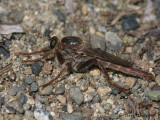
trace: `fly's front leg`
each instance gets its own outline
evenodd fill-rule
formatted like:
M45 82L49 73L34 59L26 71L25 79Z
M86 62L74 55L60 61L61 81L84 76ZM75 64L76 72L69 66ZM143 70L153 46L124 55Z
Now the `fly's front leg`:
M50 55L55 52L53 51L55 50L52 50L47 52L41 57L36 59L30 60L24 60L23 59L22 64L32 64L33 62L37 62L43 59L45 59Z
M18 55L33 55L41 53L49 49L47 48L49 47L44 47L46 48L43 48L39 50L28 53L29 52L22 52L16 54Z

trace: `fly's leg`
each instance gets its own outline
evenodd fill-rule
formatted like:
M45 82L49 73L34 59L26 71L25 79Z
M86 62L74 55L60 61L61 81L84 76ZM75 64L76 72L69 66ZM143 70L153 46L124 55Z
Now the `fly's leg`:
M30 60L24 60L23 59L22 64L32 64L33 62L37 62L41 60L46 58L53 53L54 53L54 50L52 50L47 52L41 57L36 59Z
M48 86L53 82L57 80L68 68L68 66L65 66L57 76L53 79L47 83L39 87L43 87L41 88L43 89Z
M47 50L48 50L48 47L44 47L46 48L43 48L39 50L28 53L29 52L22 52L16 54L19 55L17 54L23 55L33 55L38 54Z
M12 69L12 64L10 64L6 66L1 69L0 70L0 75L1 75L5 72L7 72Z
M117 88L121 90L126 93L130 93L130 91L129 90L122 87L118 85L110 79L109 74L108 76L108 71L105 69L101 63L97 61L98 65L104 74L108 82Z

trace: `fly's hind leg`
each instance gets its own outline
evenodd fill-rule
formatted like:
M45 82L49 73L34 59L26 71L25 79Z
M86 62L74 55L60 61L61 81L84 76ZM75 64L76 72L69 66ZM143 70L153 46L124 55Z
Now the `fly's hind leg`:
M105 69L101 63L97 61L97 63L100 68L104 74L108 82L112 85L126 93L130 93L130 91L129 90L118 85L110 79L109 74L108 76L108 71Z

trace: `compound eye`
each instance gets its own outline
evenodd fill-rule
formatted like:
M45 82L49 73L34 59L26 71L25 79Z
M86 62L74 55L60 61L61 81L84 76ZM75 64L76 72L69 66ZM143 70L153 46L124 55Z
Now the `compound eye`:
M54 35L51 39L50 44L51 49L53 49L55 46L58 40L59 39L55 36Z

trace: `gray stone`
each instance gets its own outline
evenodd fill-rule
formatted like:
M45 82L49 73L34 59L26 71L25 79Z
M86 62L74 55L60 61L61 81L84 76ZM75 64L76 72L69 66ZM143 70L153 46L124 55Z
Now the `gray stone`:
M160 101L160 90L154 90L150 92L149 91L148 95L151 100L156 101Z
M56 95L60 95L64 94L65 90L65 85L61 85L57 88L56 89L55 93Z
M123 44L122 40L114 33L112 32L106 32L105 35L106 47L109 49L114 50L118 50Z
M13 96L15 96L17 93L17 86L13 86L9 89L8 94L8 95Z
M81 92L79 87L74 87L70 89L69 92L70 97L74 100L74 102L78 104L79 105L83 102L84 98L83 94Z
M36 92L38 90L38 86L36 82L33 82L30 87L30 92Z
M139 24L136 19L137 16L132 14L132 15L127 16L127 17L122 23L122 27L124 32L126 32L130 30L134 30L138 28L139 26Z
M31 65L32 73L36 75L37 77L41 71L42 67L39 62L35 62L37 63L34 63Z
M26 103L28 99L26 95L24 94L23 94L17 99L23 104L25 104Z
M36 78L34 77L29 76L25 76L23 79L24 83L28 84L29 85L35 81L36 81Z
M100 48L101 50L105 50L105 39L95 34L94 33L91 37L90 41L91 43L92 48Z

